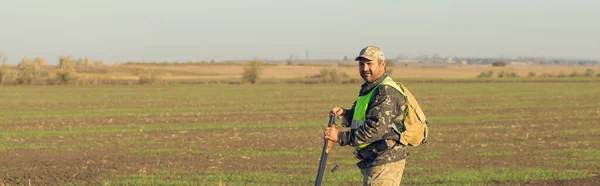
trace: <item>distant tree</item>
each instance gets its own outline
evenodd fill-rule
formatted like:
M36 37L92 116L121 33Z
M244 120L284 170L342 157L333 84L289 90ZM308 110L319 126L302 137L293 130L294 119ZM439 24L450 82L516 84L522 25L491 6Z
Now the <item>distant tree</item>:
M242 82L248 82L252 84L253 84L257 83L259 79L262 74L263 68L263 62L256 60L253 61L249 63L248 62L247 68L246 66L242 75Z
M570 75L569 73L569 77L581 77L585 75L581 73L576 71L573 71Z
M508 63L503 60L501 60L499 61L494 62L493 61L492 66L506 66Z
M39 72L40 77L46 77L48 76L48 72L43 69L47 66L45 59L38 57L37 56L34 60L33 64L35 69Z
M584 76L589 77L593 77L595 73L594 70L590 69L587 69L584 74Z
M16 79L18 84L29 85L31 85L38 81L41 75L41 66L39 65L34 65L34 63L32 63L30 59L26 58L21 61L17 67L17 79Z
M489 78L493 77L494 73L494 71L490 71L492 70L486 72L482 72L476 77L479 78Z
M8 68L7 67L6 68L4 64L0 64L0 85L3 85L7 83L10 76L12 75Z
M531 70L528 74L528 77L536 77L536 73L532 71Z
M58 83L65 84L71 83L75 81L77 78L77 73L76 66L77 68L77 63L75 60L71 60L70 57L64 56L60 56L59 59L59 65L58 69L56 73Z
M327 69L322 69L318 75L315 77L318 77L320 83L340 83L342 82L349 77L346 73L342 72L335 68L325 68Z
M146 72L141 73L139 77L138 78L138 84L153 84L159 82L161 78L161 73L160 73L156 71L152 71L146 70Z
M83 66L85 61L84 58L79 58L76 62L76 66L78 67Z
M94 61L94 66L97 67L103 67L104 65L102 61L101 60L98 60Z
M34 60L34 64L40 68L42 68L46 66L47 66L47 64L45 60L45 59L38 57L37 56Z
M84 60L84 64L83 65L87 68L92 67L92 63L90 59L86 57Z
M12 76L12 74L6 65L7 58L8 57L4 56L4 53L0 51L0 60L2 60L2 62L0 65L0 85L3 85L7 83L10 76Z
M2 62L2 64L5 64L7 60L7 58L4 54L4 52L0 51L0 59Z

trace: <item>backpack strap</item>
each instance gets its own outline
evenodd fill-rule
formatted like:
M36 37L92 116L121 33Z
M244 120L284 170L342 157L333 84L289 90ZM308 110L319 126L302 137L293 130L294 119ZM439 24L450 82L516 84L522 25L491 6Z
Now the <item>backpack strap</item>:
M409 104L407 95L404 91L404 89L403 85L399 83L394 81L388 76L382 83L382 84L386 85L391 86L402 94L405 100L407 105ZM401 132L395 124L392 124L391 126L396 133L401 136L402 130ZM404 118L403 117L403 121L406 116L408 112L408 105L405 110L405 112L403 116Z

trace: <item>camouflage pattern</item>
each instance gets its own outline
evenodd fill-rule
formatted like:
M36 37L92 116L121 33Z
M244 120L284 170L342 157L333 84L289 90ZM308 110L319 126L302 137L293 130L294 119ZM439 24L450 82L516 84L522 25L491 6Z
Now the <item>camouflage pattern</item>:
M366 143L371 143L378 140L384 139L388 139L396 141L399 140L399 135L393 130L392 125L396 124L399 128L403 127L403 117L406 106L406 102L401 93L394 88L390 86L382 84L374 91L367 107L366 120L364 124L356 129L352 129L338 134L338 138L340 146L349 145L354 147ZM363 160L357 163L357 166L362 169L402 160L406 158L406 149L401 145L397 145L392 148L386 150L376 157ZM336 119L336 123L346 127L350 127L354 110L354 104L351 109L345 109L341 116ZM387 77L387 73L370 84L367 82L362 85L360 95L366 95Z
M378 60L385 60L384 54L382 50L378 47L374 46L367 46L361 50L359 56L358 56L354 59L358 62L359 58L363 58L367 59L371 61Z
M360 169L363 176L363 186L396 186L400 185L403 172L406 164L406 159L402 160L385 164L368 168Z

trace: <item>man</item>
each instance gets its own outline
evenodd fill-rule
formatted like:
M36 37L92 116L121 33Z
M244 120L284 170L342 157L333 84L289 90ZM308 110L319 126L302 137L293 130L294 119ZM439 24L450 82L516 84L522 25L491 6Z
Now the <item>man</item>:
M335 107L331 109L330 114L334 114L344 127L350 127L349 131L341 132L334 128L329 127L324 130L324 138L334 142L338 142L340 146L348 145L355 148L354 154L360 161L356 164L361 170L363 177L363 185L400 185L401 180L407 156L405 146L399 142L400 135L392 126L396 124L397 128L404 127L402 123L406 105L405 97L394 87L398 87L394 81L386 75L386 62L383 52L379 47L373 46L367 46L361 50L359 56L355 58L359 65L359 72L364 81L359 92L359 97L350 110L339 107Z

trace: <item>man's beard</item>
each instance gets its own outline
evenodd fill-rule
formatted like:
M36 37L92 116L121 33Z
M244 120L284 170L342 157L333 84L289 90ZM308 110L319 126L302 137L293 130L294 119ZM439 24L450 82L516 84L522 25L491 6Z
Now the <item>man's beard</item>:
M361 76L363 79L364 80L367 82L372 82L373 80L373 74L369 72L361 72Z

